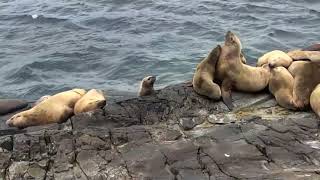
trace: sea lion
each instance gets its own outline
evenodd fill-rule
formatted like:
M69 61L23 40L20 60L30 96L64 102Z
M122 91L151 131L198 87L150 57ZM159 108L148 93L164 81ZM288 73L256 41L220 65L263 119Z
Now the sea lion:
M293 60L308 60L314 62L320 63L320 51L308 51L298 50L294 50L287 53Z
M14 99L0 99L0 114L1 116L4 115L11 113L12 113L21 109L27 108L29 104L28 102L24 100Z
M106 104L106 100L102 91L100 90L92 89L86 93L80 100L76 102L74 109L74 114L76 115L81 113L86 112L92 111L96 109L102 109Z
M320 117L320 84L318 84L314 90L312 92L310 98L310 105L312 109L317 115L318 116Z
M207 97L214 100L217 100L221 98L221 90L219 86L219 85L214 82L214 76L215 72L216 64L219 58L221 50L221 46L219 45L213 49L206 58L203 59L197 66L196 70L194 74L192 83L194 91L199 94Z
M73 110L75 103L87 92L83 89L73 89L68 91L62 92L55 95L42 102L30 109L16 114L6 121L6 124L11 127L25 128L25 127L55 123L60 123L65 121L73 115Z
M269 90L274 96L278 104L283 107L289 109L294 110L296 109L295 105L293 101L293 91L294 79L290 72L285 68L281 66L277 67L272 67L269 82Z
M320 51L320 43L316 43L318 44L314 44L302 49L304 51Z
M235 34L230 31L228 31L225 37L225 42L223 46L221 52L218 62L216 71L218 80L222 81L221 91L222 97L224 102L231 111L233 107L231 96L231 92L232 88L242 91L247 92L257 92L262 90L268 85L270 73L269 65L265 65L262 67L253 67L242 63L241 61L240 54L242 47L240 40Z
M308 61L296 61L292 63L288 69L294 78L293 95L293 99L296 107L300 109L302 109L306 108L309 104L310 96L313 90L320 82L320 64Z
M293 61L291 57L286 54L285 52L278 50L274 50L272 51L267 53L260 57L257 62L257 67L260 67L265 64L270 64L271 67L275 67L282 66L286 68L288 68L292 62Z
M156 77L154 76L148 76L144 78L143 78L140 84L139 93L138 91L138 96L147 96L153 94L155 92L154 89L154 82L156 81Z

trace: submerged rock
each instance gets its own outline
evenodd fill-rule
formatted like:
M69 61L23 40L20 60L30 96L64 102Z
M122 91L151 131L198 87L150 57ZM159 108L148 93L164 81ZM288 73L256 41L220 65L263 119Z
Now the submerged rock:
M233 96L236 109L230 113L222 102L215 102L198 95L191 88L184 84L178 84L158 91L155 95L111 102L102 110L98 110L91 113L84 113L73 117L65 123L27 128L21 131L6 127L2 118L0 124L0 179L105 179L320 179L319 121L313 112L294 112L279 107L270 95L266 93L248 94L236 92Z

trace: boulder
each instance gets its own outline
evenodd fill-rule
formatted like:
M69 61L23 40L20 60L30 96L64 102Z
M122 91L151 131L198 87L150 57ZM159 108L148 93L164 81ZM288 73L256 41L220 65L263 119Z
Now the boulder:
M233 93L233 100L236 107L231 113L221 101L216 102L196 94L187 84L178 84L159 90L156 94L151 96L132 98L108 103L104 109L78 115L73 117L65 123L34 127L18 130L6 127L2 118L0 124L0 179L167 179L305 179L320 179L320 153L319 120L312 111L304 112L295 112L279 107L271 95L265 92L253 94L241 93Z

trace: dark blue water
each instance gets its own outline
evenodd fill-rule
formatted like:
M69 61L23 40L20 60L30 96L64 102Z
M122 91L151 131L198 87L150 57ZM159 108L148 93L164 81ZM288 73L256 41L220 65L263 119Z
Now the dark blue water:
M247 58L250 64L254 64L257 58L265 52L275 49L285 50L302 47L320 41L320 0L254 0L231 1L203 0L56 0L0 0L0 97L13 97L35 99L46 94L50 94L75 87L104 89L110 92L121 91L131 93L136 93L139 82L146 75L158 75L157 88L191 79L195 66L208 51L222 41L227 30L232 30L241 38ZM38 14L37 18L31 17Z

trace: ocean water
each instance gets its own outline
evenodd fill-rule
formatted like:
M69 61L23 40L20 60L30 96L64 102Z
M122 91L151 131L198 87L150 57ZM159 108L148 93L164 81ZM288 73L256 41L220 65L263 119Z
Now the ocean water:
M266 52L274 49L287 50L304 47L320 41L320 0L240 0L143 0L7 0L0 0L0 98L17 98L36 99L45 94L51 94L76 87L104 89L112 95L119 91L125 94L135 94L138 88L140 79L148 75L157 75L156 89L191 79L197 63L216 45L223 43L225 33L230 30L236 33L242 41L244 50L249 64L255 64L257 58Z

